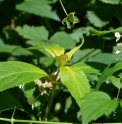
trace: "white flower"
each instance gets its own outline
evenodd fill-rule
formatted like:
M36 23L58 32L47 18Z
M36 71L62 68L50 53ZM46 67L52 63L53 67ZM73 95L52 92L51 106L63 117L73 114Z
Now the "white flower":
M116 38L116 42L120 39L122 35L118 32L114 32L116 33L114 34Z
M118 43L117 45L117 49L116 54L120 53L122 50L122 43Z

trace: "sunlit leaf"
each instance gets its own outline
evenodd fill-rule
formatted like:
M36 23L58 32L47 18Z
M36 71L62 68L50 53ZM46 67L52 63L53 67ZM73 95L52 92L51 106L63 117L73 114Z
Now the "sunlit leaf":
M24 84L25 84L40 78L43 77L47 76L46 72L45 72L42 70L33 65L22 62L13 61L9 61L7 62L0 62L0 91L6 90L6 89L10 88Z
M88 92L90 91L90 86L88 82L88 80L85 74L82 70L75 70L67 66L65 67L60 67L60 77L63 84L67 87L69 91L76 101L80 108L81 107L82 102L81 98Z
M72 69L81 71L79 70L81 70L86 73L92 73L99 74L99 70L94 68L91 66L90 66L87 64L83 62L79 62L71 66L72 68Z
M38 49L42 49L43 48L44 49L54 57L56 57L64 54L64 48L61 47L57 44L49 44L45 46L41 45L37 45L29 48L27 48L31 50Z
M69 61L70 59L75 52L83 45L84 41L84 38L82 42L79 46L78 46L74 48L68 52L66 54L68 58Z
M105 93L100 91L92 91L94 92L90 92L85 95L82 99L84 101L81 108L82 118L82 124L86 124L91 121L94 120L95 120L101 116L105 114L106 115L108 116L111 112L115 111L115 109L116 109L118 105L118 101L116 100L111 100L111 99L108 94Z

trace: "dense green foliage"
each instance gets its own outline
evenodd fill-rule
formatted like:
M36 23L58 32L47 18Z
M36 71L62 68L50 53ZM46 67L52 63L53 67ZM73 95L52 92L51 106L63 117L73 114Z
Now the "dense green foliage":
M5 124L16 122L22 123L22 121L26 123L41 123L64 124L79 123L88 124L86 123L118 122L122 122L122 75L121 71L122 65L122 47L121 40L122 26L121 28L122 20L122 0L0 0L0 16L1 14L0 23L0 123ZM5 118L11 119L9 121Z

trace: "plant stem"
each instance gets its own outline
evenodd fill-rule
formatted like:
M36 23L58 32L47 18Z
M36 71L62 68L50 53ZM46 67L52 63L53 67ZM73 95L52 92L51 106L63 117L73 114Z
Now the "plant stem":
M59 0L62 7L66 15L67 17L68 15L68 14L62 2L62 0Z
M56 122L50 122L42 121L38 121L26 120L12 119L4 118L0 118L0 120L10 122L15 122L28 123L35 123L40 124L38 123L45 124L72 124L74 123L70 123Z
M53 84L52 91L50 97L50 99L46 108L46 113L43 119L44 122L47 118L49 113L52 106L52 104L54 96L55 88L55 84Z
M120 91L120 90L119 88L116 99L118 100L119 95Z

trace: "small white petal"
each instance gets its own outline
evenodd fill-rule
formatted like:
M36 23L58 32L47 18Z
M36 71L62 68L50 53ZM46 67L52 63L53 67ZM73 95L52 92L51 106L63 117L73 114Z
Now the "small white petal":
M19 89L23 89L24 85L19 85Z
M34 104L31 105L32 110L34 110Z
M116 43L119 39L120 41L120 37L117 37L116 39Z
M116 53L117 54L121 52L122 51L117 50Z
M118 37L116 38L121 37L120 33L119 32L115 32L115 37Z

